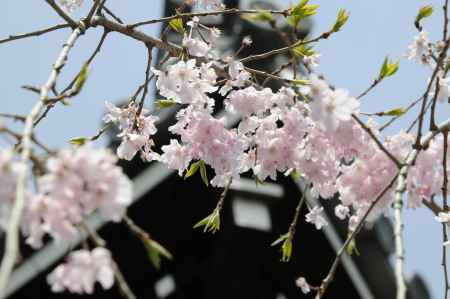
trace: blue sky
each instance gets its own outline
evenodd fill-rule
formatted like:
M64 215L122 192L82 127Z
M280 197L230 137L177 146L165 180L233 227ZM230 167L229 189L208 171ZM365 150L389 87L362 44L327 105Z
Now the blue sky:
M356 96L369 85L377 74L385 55L400 60L400 69L394 77L388 79L362 100L362 110L368 112L380 111L405 106L424 91L430 71L421 65L406 60L403 56L416 31L413 26L413 20L420 6L431 3L436 9L435 15L423 23L433 41L441 36L442 18L441 1L424 1L414 0L402 1L380 0L376 1L342 0L338 1L310 0L321 5L314 19L314 36L330 28L340 8L346 8L352 13L349 22L342 31L319 44L316 49L322 54L319 72L324 74L330 82L337 86L349 89ZM65 146L69 139L76 136L89 136L95 134L99 124L105 100L114 102L131 95L142 81L146 64L146 48L139 43L112 33L106 40L104 48L94 63L82 94L73 100L70 106L59 106L42 122L37 131L38 136L52 147ZM68 35L69 30L62 30L44 36L0 45L0 62L2 101L1 112L27 113L37 99L36 95L20 89L20 85L29 84L38 86L47 80L50 68ZM433 292L434 298L441 298L443 293L443 276L440 264L441 252L441 228L427 209L405 211L405 223L406 261L408 273L419 272L424 276ZM60 18L42 1L4 0L0 12L0 36L31 31L61 22ZM161 2L155 0L127 1L109 0L108 5L128 22L149 19L161 15ZM82 63L91 53L102 33L100 29L93 29L83 36L71 53L69 61L58 82L61 87L80 70ZM408 116L388 131L392 135L412 119ZM450 116L449 105L440 105L439 110L440 119ZM74 13L74 17L83 16L89 7L85 5ZM149 33L155 34L160 30L156 24L144 28ZM291 1L278 1L287 4Z

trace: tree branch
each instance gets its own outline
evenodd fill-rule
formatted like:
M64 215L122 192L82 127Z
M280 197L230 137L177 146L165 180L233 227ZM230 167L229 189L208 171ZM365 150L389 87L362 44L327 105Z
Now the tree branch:
M25 202L27 179L27 173L28 163L30 159L31 151L31 141L33 133L34 121L45 106L49 92L55 84L60 71L66 60L71 49L80 35L85 29L76 28L72 33L64 46L57 59L46 83L41 89L39 101L33 107L31 111L26 118L23 134L20 144L21 154L20 168L18 172L17 179L16 196L8 224L6 234L6 239L5 252L0 267L0 298L3 298L9 278L18 254L19 238L19 226Z
M73 28L77 28L78 26L77 22L72 19L64 10L60 8L58 4L56 4L54 0L45 0L55 11L58 15L62 18Z
M54 31L65 28L72 27L68 24L60 24L54 26L39 30L23 34L13 35L8 36L7 38L1 39L0 40L0 44L16 40L23 39L29 37L38 36Z
M125 25L109 20L104 17L100 16L94 16L91 21L90 25L95 26L101 26L109 30L121 33L130 37L134 39L145 43L153 46L161 50L169 52L171 56L178 57L182 52L182 48L179 46L169 42L165 42L157 38L148 35L140 31L131 28Z

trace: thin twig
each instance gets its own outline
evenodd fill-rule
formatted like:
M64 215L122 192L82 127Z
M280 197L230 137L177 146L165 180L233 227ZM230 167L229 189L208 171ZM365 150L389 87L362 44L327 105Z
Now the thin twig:
M380 77L379 77L375 79L374 80L370 86L364 91L359 95L356 98L359 100L366 95L382 81Z
M116 21L121 24L123 24L125 23L108 8L109 7L103 6L102 9L110 16Z
M170 42L165 42L159 39L146 34L140 31L131 28L125 25L109 20L104 17L100 16L94 16L91 21L90 25L95 27L97 26L101 26L111 31L119 32L134 39L145 43L153 46L161 50L169 52L172 56L176 57L181 55L183 48Z
M0 117L14 119L12 120L19 121L25 122L26 118L26 116L16 114L6 113L0 113Z
M102 5L107 1L105 0L94 0L94 3L89 12L86 18L86 23L90 23L90 21L96 11L100 6L100 4Z
M301 209L305 201L306 196L305 195L306 191L307 193L307 188L304 188L306 189L302 191L302 195L296 207L294 216L292 221L289 227L289 233L294 237L296 231L296 227L298 222L299 214L300 216Z
M233 14L253 14L264 13L277 14L287 16L289 15L289 11L287 10L240 10L236 8L232 8L230 9L214 11L208 11L192 13L180 13L171 16L139 22L131 24L127 27L134 28L145 25L170 21L174 19L181 18L191 18L195 16L199 17L204 16L226 15Z
M74 29L78 27L78 26L77 22L72 19L64 10L60 8L58 4L53 0L45 0L55 11L58 15L62 18Z
M370 213L383 196L392 188L398 176L398 172L391 180L389 184L379 193L375 199L371 204L368 209L359 221L354 231L352 231L340 249L337 253L334 261L327 275L321 284L316 295L315 299L322 299L327 290L329 286L334 279L335 274L342 256L346 252L345 250L349 244L355 237L361 229L366 219Z
M259 54L252 55L239 60L243 63L244 63L257 60L265 59L278 54L282 54L298 46L304 45L315 42L319 41L319 40L328 38L330 36L330 32L327 32L323 33L319 36L315 38L306 41L302 40L296 42L288 46L272 50Z
M0 39L0 44L16 40L23 39L29 37L33 37L38 36L54 31L65 28L69 28L72 27L68 24L60 24L54 26L39 30L23 34L14 35L10 35L6 38L2 39Z
M29 91L34 92L32 93L40 94L40 89L34 86L28 85L24 85L22 86L21 87L21 88L26 90Z
M436 78L435 89L433 98L431 102L430 125L429 128L429 130L434 130L436 129L435 114L435 109L440 89L440 79L438 75Z
M416 118L410 125L405 132L410 133L419 120L422 114L419 114ZM427 113L430 108L432 104L432 101L430 101L425 108L425 114Z
M253 74L255 74L260 75L264 77L277 80L282 81L286 83L297 84L299 84L299 80L298 80L283 78L279 76L267 72L254 69L247 67L244 69Z
M383 151L394 163L399 169L401 165L401 164L395 156L388 150L385 147L378 139L369 127L368 127L354 114L352 114L352 118L360 125L362 129L366 131L377 145L381 151Z
M382 126L381 126L379 130L380 132L387 128L389 126L396 120L400 118L401 116L405 114L411 109L418 103L422 100L422 95L421 97L417 99L411 103L409 105L405 110L405 113L401 115L397 116L396 116L392 118Z
M425 108L427 104L428 97L431 90L432 85L439 71L446 56L446 53L450 45L450 40L447 40L443 49L439 56L436 66L433 72L423 97L421 109L418 122L419 122L418 127L416 139L415 146L416 147L420 146L420 142L422 135L423 117L424 119L425 113Z
M3 126L4 127L0 127L0 132L3 132L16 139L17 142L16 147L17 149L20 144L22 137L20 134L8 128ZM36 145L49 154L54 154L54 151L49 148L35 137L34 133L31 137L31 141Z
M137 115L140 115L142 111L144 104L144 102L148 92L148 85L154 76L152 75L151 77L150 72L152 60L152 52L153 48L151 46L147 46L147 64L145 74L145 79L143 85L143 91L141 99L139 105L137 113Z
M443 41L447 40L448 28L449 19L448 16L448 0L445 0L443 7L444 22L443 29Z
M291 61L288 62L279 66L280 67L271 73L273 75L277 75L281 73L282 71L294 63ZM262 85L263 87L267 85L270 81L273 78L268 77L263 81Z

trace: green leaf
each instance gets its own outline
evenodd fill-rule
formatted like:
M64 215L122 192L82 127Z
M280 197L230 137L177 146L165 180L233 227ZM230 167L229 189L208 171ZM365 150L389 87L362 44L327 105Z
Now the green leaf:
M271 246L275 246L283 242L288 238L289 238L289 235L291 234L287 233L280 236L280 237L273 242L272 241Z
M209 186L209 180L207 176L206 167L204 161L200 161L200 171L201 177L206 186Z
M195 229L200 227L204 227L203 233L209 232L213 233L213 234L220 230L220 211L217 207L211 214L197 223L192 227Z
M190 177L196 173L199 169L202 161L199 161L192 163L187 173L185 174L184 179L186 179Z
M151 239L143 239L144 246L146 247L148 256L151 262L155 268L159 270L161 265L162 259L163 258L165 258L169 260L173 260L173 257L171 253L159 243Z
M293 26L293 27L297 27L298 23L302 20L306 18L315 14L317 9L320 5L309 5L308 2L310 0L301 0L300 3L289 10L290 14L291 17L287 20L289 24Z
M169 23L169 26L175 31L179 33L184 33L185 31L184 25L182 19L180 18L174 18L176 19L172 19Z
M162 109L168 108L173 106L177 104L174 100L170 99L163 99L155 101L155 108L159 110Z
M399 108L395 108L385 112L382 112L382 115L385 116L401 116L406 113L406 109L401 107Z
M86 63L85 63L79 73L76 79L75 84L75 90L78 94L80 92L84 85L87 79L89 65Z
M417 16L416 17L415 21L417 24L420 23L421 20L428 17L432 15L433 11L433 7L431 5L427 5L420 8Z
M355 253L358 257L360 254L360 253L358 249L357 250L356 242L355 238L352 238L352 239L348 244L345 249L347 254L350 256L351 256ZM350 236L351 235L347 236L350 237Z
M399 67L399 63L398 61L394 63L394 62L389 61L389 60L388 56L386 56L383 62L382 66L380 70L379 79L381 80L387 77L389 77L395 74L397 71Z
M280 244L281 243L282 243L281 248L282 255L281 260L283 262L289 262L290 259L292 255L292 234L289 232L283 235L282 235L276 240L271 244L271 246L275 246Z
M249 14L245 14L241 17L244 19L250 21L254 21L271 22L275 20L271 13L270 12L261 10L260 12Z
M349 13L349 12L344 9L340 9L335 23L332 28L331 32L336 32L340 31L343 26L345 25L348 20L350 14Z
M307 45L301 44L291 49L291 51L295 56L300 57L306 56L310 56L315 54L315 51L311 48L313 47L308 47Z
M71 144L80 146L85 144L88 140L89 142L89 138L83 137L76 137L69 140L70 145Z

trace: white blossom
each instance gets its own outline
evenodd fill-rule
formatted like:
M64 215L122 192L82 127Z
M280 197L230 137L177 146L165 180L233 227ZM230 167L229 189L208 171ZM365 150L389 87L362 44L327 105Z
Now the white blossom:
M315 225L316 229L320 230L322 227L328 225L328 223L325 219L321 214L322 214L324 208L322 207L315 206L307 215L306 213L306 221Z
M355 98L350 96L347 90L341 89L337 89L333 91L331 90L325 93L324 97L316 99L311 103L311 116L322 128L334 131L338 128L340 122L349 121L353 113L358 113L359 109L359 102Z
M337 205L335 208L335 214L339 219L343 220L348 217L349 213L350 213L350 209L346 206L342 205Z

